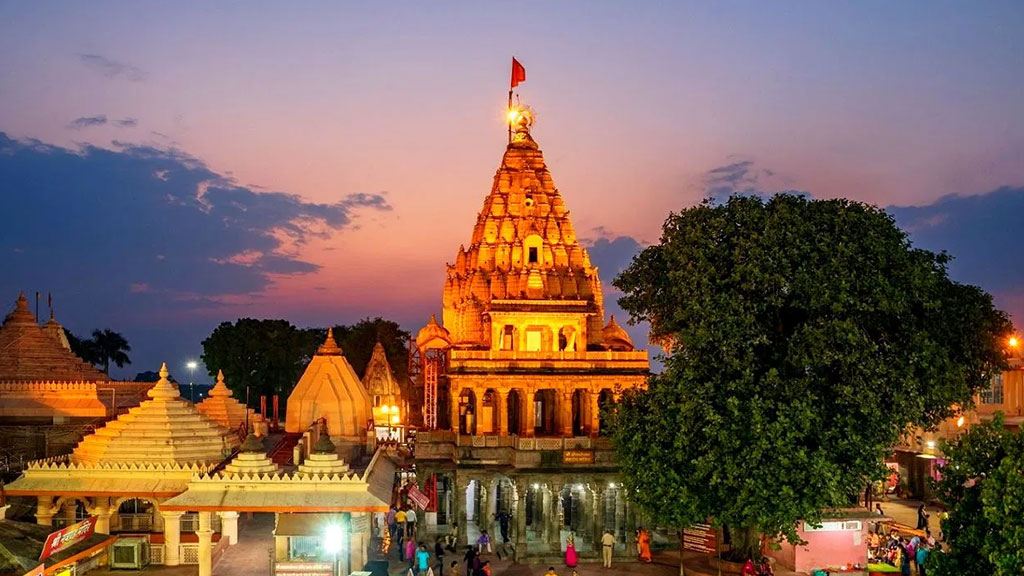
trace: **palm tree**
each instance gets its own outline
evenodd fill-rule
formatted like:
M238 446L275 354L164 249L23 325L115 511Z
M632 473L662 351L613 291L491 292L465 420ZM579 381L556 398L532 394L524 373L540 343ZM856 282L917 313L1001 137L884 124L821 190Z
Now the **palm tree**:
M94 330L92 336L93 345L96 355L98 361L102 363L104 374L109 374L109 365L111 361L119 368L131 363L127 353L131 351L131 348L127 341L121 334L108 329L101 330Z

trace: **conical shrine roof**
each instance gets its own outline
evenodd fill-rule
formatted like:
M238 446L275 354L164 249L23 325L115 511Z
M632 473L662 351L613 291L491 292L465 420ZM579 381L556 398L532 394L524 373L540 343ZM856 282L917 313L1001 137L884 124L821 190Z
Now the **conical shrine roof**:
M240 447L239 453L224 468L223 475L252 475L275 474L281 471L280 467L272 461L266 453L266 448L263 441L250 433Z
M193 404L180 397L177 387L169 381L167 368L164 364L160 370L160 379L148 392L149 399L83 439L70 456L72 462L89 464L108 463L145 463L212 464L219 463L239 442L237 435L200 412Z
M109 377L78 357L55 336L52 326L41 327L29 309L28 302L23 293L17 299L14 310L7 315L0 330L0 381L110 381ZM57 321L51 321L58 327Z
M286 408L286 431L290 433L303 432L317 420L325 419L331 436L362 437L372 417L371 400L362 383L334 340L332 330L328 330L327 339L314 356L288 398Z
M493 300L561 300L587 303L589 313L593 314L593 325L589 326L590 337L598 344L603 323L603 301L598 271L591 263L587 251L578 241L568 210L545 162L543 154L529 132L533 122L532 112L521 107L515 138L508 145L473 230L469 246L460 248L453 263L448 266L443 298L443 323L457 345L480 345L485 339L480 318L487 313Z
M385 350L382 343L378 341L374 347L372 355L363 377L362 382L370 396L389 396L397 398L402 394L396 378L387 360Z
M218 370L216 382L206 398L196 406L198 410L224 427L236 430L246 422L248 413L248 422L254 422L255 410L247 409L243 404L233 397L233 393L226 385L222 371Z

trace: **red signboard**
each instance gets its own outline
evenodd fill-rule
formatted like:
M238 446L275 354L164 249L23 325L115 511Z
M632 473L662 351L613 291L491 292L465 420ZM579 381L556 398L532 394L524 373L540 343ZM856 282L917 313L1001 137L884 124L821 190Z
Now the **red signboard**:
M86 539L94 534L97 517L93 516L78 523L66 527L50 534L44 544L39 560L41 561Z
M422 492L414 484L409 488L408 495L409 499L411 500L422 510L426 509L430 501L429 497Z
M683 530L683 549L708 554L715 554L717 551L717 530L709 524L696 524Z

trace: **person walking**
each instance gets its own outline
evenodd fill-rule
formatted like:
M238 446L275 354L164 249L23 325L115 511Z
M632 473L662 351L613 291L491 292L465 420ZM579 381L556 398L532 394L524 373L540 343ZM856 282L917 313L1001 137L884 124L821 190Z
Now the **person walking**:
M393 540L399 543L399 559L403 561L406 559L405 554L405 540L407 536L412 537L408 535L405 529L406 517L404 509L399 508L395 514L396 536Z
M613 548L616 542L614 536L609 531L605 530L601 540L602 550L603 566L606 568L611 568L612 564L612 560Z
M418 550L415 554L416 560L416 572L417 576L426 576L427 571L429 568L429 554L426 548L426 546L421 543Z
M477 554L474 546L467 546L467 548L464 556L465 568L465 576L472 576L475 571L475 566Z
M925 565L931 550L931 547L927 541L922 541L919 546L916 552L915 559L919 576L926 576L926 569Z
M917 530L923 530L928 529L928 520L930 515L926 513L925 509L925 505L923 503L918 507L917 512L918 519L917 526Z
M900 555L900 564L901 576L911 576L911 554L909 549L902 540L898 543Z
M439 535L435 540L434 551L438 569L437 576L444 576L444 563L445 549L442 543L442 539Z
M407 535L406 537L405 548L406 559L408 560L409 564L409 570L415 570L416 554L416 544L412 537Z
M449 569L449 576L462 576L458 561L454 560L450 562Z
M408 535L412 538L416 538L416 531L417 515L412 506L409 506L405 512L406 524L406 530Z

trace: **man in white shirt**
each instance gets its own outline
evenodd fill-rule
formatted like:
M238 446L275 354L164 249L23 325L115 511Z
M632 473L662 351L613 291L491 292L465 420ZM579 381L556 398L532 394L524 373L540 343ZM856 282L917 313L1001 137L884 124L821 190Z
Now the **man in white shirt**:
M415 529L417 518L414 507L410 506L406 511L406 533L409 538L415 538Z

